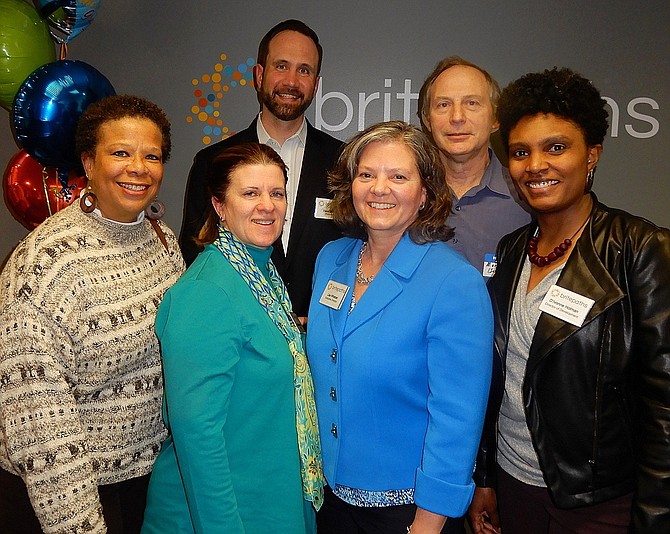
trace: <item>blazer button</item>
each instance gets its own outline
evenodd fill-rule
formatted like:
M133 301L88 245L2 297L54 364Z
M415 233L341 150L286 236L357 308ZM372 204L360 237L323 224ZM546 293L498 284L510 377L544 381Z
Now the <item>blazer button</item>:
M333 363L336 363L337 359L337 350L335 347L332 351L330 356Z
M337 425L333 423L331 426L331 430L330 431L332 435L336 438L338 437L337 429Z
M336 387L331 387L330 390L330 396L333 401L337 401Z

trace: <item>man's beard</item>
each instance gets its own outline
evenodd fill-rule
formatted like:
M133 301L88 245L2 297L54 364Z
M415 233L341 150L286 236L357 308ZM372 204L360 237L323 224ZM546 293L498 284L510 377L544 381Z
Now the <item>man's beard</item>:
M260 96L262 104L277 118L284 121L291 121L300 118L312 102L312 98L306 98L300 91L290 90L276 91L300 97L293 103L278 103L273 97L273 93L262 90Z

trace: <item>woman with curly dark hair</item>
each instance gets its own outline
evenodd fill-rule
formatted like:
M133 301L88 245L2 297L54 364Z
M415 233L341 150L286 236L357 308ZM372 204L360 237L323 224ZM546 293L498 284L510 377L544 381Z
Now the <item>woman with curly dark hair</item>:
M447 517L462 517L474 492L472 471L484 416L490 378L492 329L490 302L480 273L444 242L453 234L444 222L450 207L450 197L437 150L420 130L401 121L375 124L353 138L346 146L329 180L335 193L331 206L332 216L349 237L327 244L317 258L307 337L308 355L313 372L327 488L323 509L316 515L319 534L405 534L409 525L415 533L451 532Z
M495 315L494 372L488 415L475 477L478 487L469 513L476 534L501 530L506 534L580 533L607 534L670 532L670 268L670 232L645 220L601 204L591 190L608 125L605 103L597 89L585 78L566 68L528 74L511 83L502 93L498 109L501 135L509 153L509 169L515 184L534 212L535 221L503 238L498 246L498 268L489 285Z
M164 209L157 198L171 147L170 124L164 112L153 102L131 95L115 95L90 104L78 120L76 147L89 182L81 199L48 218L19 244L0 275L0 529L4 534L75 533L139 534L142 522L150 473L166 434L161 415L163 388L160 347L154 328L155 315L165 292L184 272L184 264L174 233L159 219Z

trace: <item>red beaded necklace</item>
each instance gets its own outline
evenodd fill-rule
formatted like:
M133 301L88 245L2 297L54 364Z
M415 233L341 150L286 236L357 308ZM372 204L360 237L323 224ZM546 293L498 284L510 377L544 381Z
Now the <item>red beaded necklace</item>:
M539 225L536 229L533 236L529 240L527 246L527 252L529 261L537 266L542 267L550 264L565 255L571 246L574 238L587 223L590 217L587 217L583 224L576 231L571 238L567 238L560 244L553 249L548 255L544 256L537 253L537 249L539 237Z

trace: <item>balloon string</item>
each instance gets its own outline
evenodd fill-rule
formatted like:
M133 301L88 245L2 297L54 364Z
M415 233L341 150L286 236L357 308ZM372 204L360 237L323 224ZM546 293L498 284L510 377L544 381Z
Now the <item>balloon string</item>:
M68 50L66 42L61 42L60 45L59 59L61 60L65 60L66 59Z
M47 207L49 215L49 216L53 215L49 199L47 180L48 175L46 167L42 167L42 178L45 197Z

